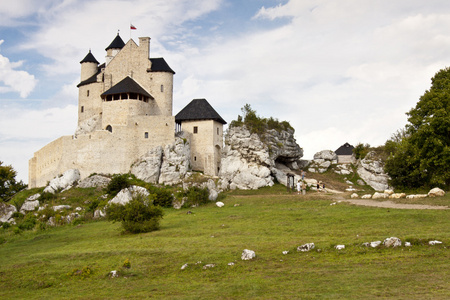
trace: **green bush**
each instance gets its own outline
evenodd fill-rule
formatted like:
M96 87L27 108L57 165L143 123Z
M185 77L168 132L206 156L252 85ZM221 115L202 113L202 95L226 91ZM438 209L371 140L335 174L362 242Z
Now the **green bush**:
M37 217L32 214L27 214L24 218L22 222L19 224L18 225L19 229L24 230L32 230L35 226L37 223Z
M149 192L154 195L153 205L157 206L166 207L172 207L172 202L173 204L174 197L171 191L167 189L155 187L149 188Z
M127 174L122 174L118 175L114 175L113 177L106 188L106 193L113 197L117 195L122 189L127 188L131 185L129 179L128 180L129 175Z
M152 205L150 201L141 195L138 195L125 205L116 204L112 204L106 208L107 219L114 222L121 221L124 231L132 233L141 233L153 231L159 229L159 224L160 220L163 216L163 211L161 207Z
M192 186L188 188L188 189L185 193L185 198L186 196L187 200L185 203L186 206L199 205L205 204L209 202L209 192L207 188L201 188L194 186Z

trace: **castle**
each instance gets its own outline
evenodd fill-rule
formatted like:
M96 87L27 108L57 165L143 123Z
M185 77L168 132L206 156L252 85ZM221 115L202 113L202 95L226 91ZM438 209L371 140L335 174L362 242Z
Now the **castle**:
M132 164L151 149L158 146L165 146L174 142L176 133L182 131L190 137L191 157L190 165L193 170L202 171L208 175L217 175L220 167L220 155L223 143L223 127L226 123L205 99L194 99L175 116L172 115L173 99L173 71L163 58L150 58L150 37L139 37L139 46L131 39L125 44L118 34L106 49L105 63L99 64L90 50L81 62L81 80L77 86L79 90L78 103L78 126L74 136L63 136L48 144L34 154L29 163L29 188L45 186L49 180L69 169L78 169L83 179L94 173L112 174L129 172Z

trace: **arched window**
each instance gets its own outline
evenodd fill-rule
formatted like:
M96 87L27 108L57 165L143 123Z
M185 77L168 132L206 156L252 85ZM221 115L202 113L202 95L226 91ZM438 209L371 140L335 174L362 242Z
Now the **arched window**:
M110 125L109 124L106 128L106 130L112 133L112 126Z

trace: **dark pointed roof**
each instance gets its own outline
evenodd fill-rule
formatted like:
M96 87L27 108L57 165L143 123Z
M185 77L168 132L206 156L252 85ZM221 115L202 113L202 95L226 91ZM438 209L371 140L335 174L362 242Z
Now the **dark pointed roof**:
M175 73L170 67L164 59L164 58L160 57L162 58L150 58L151 64L151 68L146 71L151 72L169 72L173 74L175 74Z
M81 62L80 60L80 64L83 63L89 62L90 63L96 63L98 65L99 63L95 58L91 52L91 50L89 50L89 52L84 58Z
M151 95L135 81L130 77L128 76L105 92L101 94L101 96L105 96L110 95L124 93L135 93L143 95L152 98L150 99L154 99L152 95Z
M340 147L335 151L336 155L352 155L353 153L354 146L353 146L348 143L346 143Z
M183 121L206 120L213 120L219 122L223 124L228 124L214 109L208 102L206 99L194 99L175 116L176 123L180 123Z
M124 41L121 38L118 33L114 40L111 43L105 50L107 51L109 49L122 49L125 45Z

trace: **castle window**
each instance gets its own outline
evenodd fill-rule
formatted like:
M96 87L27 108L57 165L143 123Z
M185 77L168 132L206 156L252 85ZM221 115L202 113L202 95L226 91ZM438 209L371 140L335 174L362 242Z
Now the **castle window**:
M87 90L87 97L89 97L89 90Z
M129 96L130 99L138 99L138 95L135 93L130 93Z
M115 94L113 100L120 100L120 94Z
M121 95L121 99L124 100L128 99L128 95L126 93L122 93Z
M194 156L194 161L196 161L196 156Z
M217 135L219 135L219 128L217 126Z
M161 92L164 92L164 87L165 86L161 85Z
M81 106L81 113L85 112L84 111L84 106Z
M147 138L148 140L148 132L145 132L144 136L146 140Z
M109 124L106 128L106 130L112 133L112 126L110 125Z
M193 133L196 134L198 133L198 128L199 127L195 126L193 128Z

